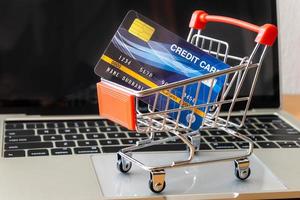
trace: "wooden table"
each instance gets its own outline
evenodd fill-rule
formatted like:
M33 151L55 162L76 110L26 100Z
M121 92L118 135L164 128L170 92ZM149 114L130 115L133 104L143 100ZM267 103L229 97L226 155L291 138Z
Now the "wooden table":
M293 115L298 119L300 120L300 95L284 95L283 98L283 109Z

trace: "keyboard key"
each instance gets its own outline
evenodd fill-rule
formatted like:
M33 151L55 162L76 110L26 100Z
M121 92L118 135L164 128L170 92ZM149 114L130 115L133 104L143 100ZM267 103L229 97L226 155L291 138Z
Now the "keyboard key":
M107 139L105 140L99 140L99 143L104 146L105 145L115 145L119 144L119 141L115 139Z
M81 127L85 127L85 126L84 122L80 121L69 121L66 123L68 128Z
M123 146L117 145L119 146L105 146L101 148L103 153L115 153L124 148L129 147L127 146Z
M273 125L269 123L265 123L263 124L255 124L256 127L260 129L273 129L276 127L272 126Z
M40 123L36 123L35 126L37 129L44 128L44 124Z
M83 140L84 139L84 135L80 134L72 134L68 135L65 135L65 139L68 140Z
M248 149L249 147L249 143L245 142L237 142L236 145L240 147L242 149ZM258 146L254 143L253 142L254 148L258 148Z
M240 123L240 120L237 118L233 116L233 117L230 118L230 122L232 122L238 124Z
M51 149L51 155L67 155L72 154L72 152L70 148L54 148L56 149Z
M269 140L274 141L300 141L300 135L272 135L268 136L264 136Z
M178 144L185 143L180 139L175 139L177 140L172 140L165 143L172 144ZM145 139L147 139L146 137Z
M154 135L155 137L166 138L170 136L165 132L156 132Z
M23 129L24 127L23 123L17 123L7 122L5 126L6 129Z
M104 120L108 126L114 126L117 125L113 122L109 120Z
M47 135L43 136L43 139L46 141L52 141L61 140L64 138L60 135Z
M100 149L97 147L81 147L79 148L74 148L75 155L76 154L87 154L96 153L100 153Z
M146 138L149 136L145 133L141 133L133 132L128 132L129 137L132 138Z
M121 139L122 144L127 145L137 144L135 143L140 140L136 139Z
M263 148L280 148L273 142L257 142L258 145Z
M29 135L27 136L32 135L36 134L35 133L34 130L12 130L10 131L6 131L5 134L7 136L22 136Z
M41 123L38 123L34 124L26 124L27 129L35 129L35 128L39 129L46 128L43 126L45 125Z
M241 123L243 117L241 116L234 116L230 118L230 120L238 124ZM246 116L244 123L257 123L257 121L255 117L252 117L248 116L247 118Z
M273 123L274 126L279 129L288 129L293 128L293 127L286 123Z
M245 130L237 129L232 129L239 133L243 135L247 135L246 136L250 134Z
M157 140L161 140L166 138L159 137L155 137L152 139Z
M257 119L259 122L264 123L272 123L270 122L274 123L279 122L277 123L284 122L277 116L271 116L267 117L263 116L258 116Z
M61 134L68 134L77 133L76 129L72 128L68 129L58 129L58 132Z
M89 139L100 139L105 138L107 137L103 134L86 134L86 137Z
M211 135L216 136L224 136L229 134L224 131L216 130L210 130L208 131Z
M293 129L283 129L271 130L269 129L266 131L273 135L277 135L279 134L281 135L290 134L294 135L292 134L300 134L297 130Z
M251 136L246 136L248 137L253 141L264 141L266 140L262 137L257 135L249 135Z
M36 124L26 124L26 128L28 129L32 129L36 128L35 125Z
M95 127L96 125L95 121L86 121L87 127Z
M267 135L268 134L265 130L261 129L248 129L248 132L253 135Z
M218 136L214 137L205 136L204 138L205 138L207 142L225 142L225 140L221 137Z
M232 142L236 142L243 141L243 140L237 137L233 136L224 136L227 141Z
M257 123L258 122L256 118L252 117L246 117L245 122L246 123Z
M202 136L209 136L208 132L206 131L199 131L199 134Z
M28 149L45 148L49 148L53 147L53 146L52 142L33 142L29 143L16 143L12 144L8 143L5 144L5 150L9 150L22 149Z
M284 142L277 142L278 145L283 148L299 148L300 146L295 143L296 142L290 142L286 141Z
M82 133L97 133L98 132L96 128L79 128L79 132Z
M126 128L121 126L122 127L119 127L121 131L130 131Z
M56 144L56 147L72 147L76 146L74 141L66 141L62 142L58 142L54 143Z
M56 134L56 133L55 129L39 129L41 130L37 130L37 132L39 135L42 134Z
M237 149L237 147L232 143L220 142L222 143L211 143L211 145L214 149L218 150L219 149Z
M211 148L208 144L201 142L200 145L200 150L211 150Z
M93 140L87 140L85 141L80 141L76 142L78 143L78 146L97 146L98 145L97 141Z
M114 133L110 133L106 134L108 135L108 138L127 138L126 134L121 132L118 132Z
M28 156L48 156L49 154L48 150L46 149L39 149L37 150L28 150Z
M255 128L252 124L248 123L245 123L243 126L244 129L255 129Z
M104 120L98 120L94 122L96 123L96 125L100 127L103 126L105 126L104 122L102 121Z
M63 122L50 122L46 123L47 128L65 128L65 126Z
M8 143L12 143L27 142L34 142L41 141L41 137L39 136L9 136L5 137L5 142Z
M25 157L25 151L23 150L18 150L14 151L4 151L4 157Z
M116 127L100 127L100 131L103 132L117 132L118 131Z
M175 151L186 150L186 145L184 144L159 144L161 145L156 145L150 146L136 151L143 151L141 152L146 151Z

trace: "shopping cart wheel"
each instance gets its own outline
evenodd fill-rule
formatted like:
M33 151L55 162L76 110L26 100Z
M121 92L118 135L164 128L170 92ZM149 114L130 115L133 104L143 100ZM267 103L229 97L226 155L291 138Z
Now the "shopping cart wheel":
M117 155L117 167L119 171L123 173L127 173L131 168L132 167L132 163L129 161L128 161L118 154Z
M235 174L237 178L241 180L245 180L250 176L251 172L249 165L250 164L248 159L246 157L245 159L241 159L237 160L234 161L235 167Z
M151 171L150 174L149 187L151 191L155 193L159 193L163 191L166 185L165 178L165 172L164 170L161 170L157 171Z

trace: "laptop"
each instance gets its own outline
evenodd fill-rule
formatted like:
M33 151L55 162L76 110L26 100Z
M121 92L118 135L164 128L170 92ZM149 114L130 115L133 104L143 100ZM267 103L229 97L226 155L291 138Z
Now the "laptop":
M101 189L101 178L97 172L94 158L103 155L115 156L117 151L146 137L147 134L133 132L111 121L98 117L96 86L99 79L94 73L93 68L128 10L133 9L161 24L184 38L189 34L188 24L193 10L202 9L209 13L237 18L260 25L266 23L277 24L276 1L268 0L240 1L236 0L220 1L141 1L137 2L119 1L40 1L29 0L24 2L12 1L1 4L0 27L0 134L1 152L0 165L0 199L10 200L15 199L29 200L52 199L86 199L93 200L106 198ZM298 166L300 162L300 122L281 109L280 86L280 66L280 53L277 41L269 50L265 58L245 125L239 132L246 135L254 141L254 155L271 174L284 185L285 189L271 192L258 192L254 195L246 192L241 198L277 198L300 197L300 175ZM205 33L212 37L228 41L231 45L229 54L238 55L247 55L252 48L255 35L243 30L217 24L209 24ZM211 152L226 153L247 148L245 143L216 130L202 132L203 152ZM186 146L178 141L144 149L146 153L150 151L174 154L185 152ZM212 192L210 196L206 194L181 195L155 196L155 198L185 199L208 198L224 198L229 197L220 193L216 196ZM161 138L170 137L169 133L158 132L154 137ZM239 109L234 112L238 123L240 119ZM107 164L100 162L100 166Z

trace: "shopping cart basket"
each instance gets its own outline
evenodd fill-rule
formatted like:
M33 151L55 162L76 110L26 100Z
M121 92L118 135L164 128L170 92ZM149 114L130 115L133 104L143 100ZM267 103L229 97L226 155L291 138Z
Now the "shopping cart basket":
M126 127L139 133L146 133L148 138L137 142L133 145L122 149L117 153L117 166L120 172L126 173L131 169L132 163L150 172L149 186L152 191L158 193L164 190L165 186L165 169L179 167L197 165L214 162L234 160L235 172L236 177L242 180L246 179L250 176L249 157L253 150L253 143L249 138L237 131L244 123L251 100L263 59L268 46L272 45L276 39L277 35L277 29L274 25L268 24L261 26L257 26L237 19L221 16L208 15L206 12L198 10L193 13L189 26L191 28L188 36L187 41L211 55L212 55L226 63L230 63L230 68L216 72L148 89L141 91L134 91L103 79L97 84L99 107L100 115L108 118ZM196 152L200 147L201 130L217 129L223 131L243 141L248 143L249 147L238 156L234 156L223 158L219 158L203 161L193 161ZM208 22L219 22L233 25L258 33L253 44L254 48L250 55L244 57L229 55L229 43L200 34L202 29L203 30ZM134 158L132 152L143 148L180 139L185 143L190 154L186 160L177 161L173 161L169 164L158 166L147 166L138 160ZM191 116L187 125L181 124L179 118L181 112L186 110L194 114L198 108L204 111L204 116L199 130L195 131L191 130L192 118ZM182 93L180 104L178 108L169 109L170 95L167 98L165 109L158 110L158 99L161 94L171 94L172 90L181 89ZM212 101L210 97L213 88L213 84L216 79L221 76L225 77L225 82L217 100ZM184 102L184 97L186 88L193 84L197 84L197 89L194 95L195 99L194 104L188 104ZM201 97L200 90L200 86L205 83L211 83L206 103L197 104L197 99ZM233 110L237 104L243 104L242 117L239 122L233 120L234 115ZM147 113L144 106L140 106L139 102L146 97L154 97L154 103L148 106ZM168 132L173 134L174 136L156 140L155 136L156 132ZM251 84L247 81L247 94L241 94L241 89L244 87L246 78L251 80ZM178 116L174 119L169 117L173 112ZM221 108L225 108L227 112L221 112Z

